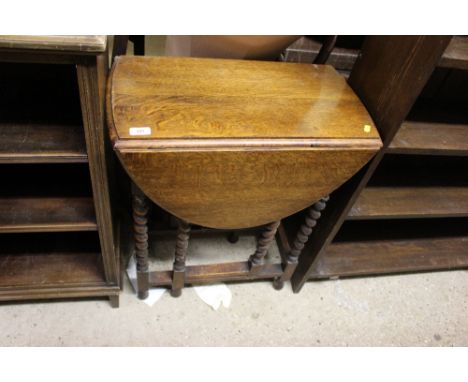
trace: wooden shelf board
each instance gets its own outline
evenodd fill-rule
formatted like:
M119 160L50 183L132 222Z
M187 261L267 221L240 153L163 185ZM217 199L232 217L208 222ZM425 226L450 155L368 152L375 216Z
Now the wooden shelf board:
M462 36L454 36L448 46L441 58L439 62L439 66L451 68L456 69L461 69L465 70L468 69L468 37Z
M421 218L436 217L463 217L468 216L468 187L368 187L363 190L348 216L348 220L369 219Z
M23 300L47 299L58 298L72 298L93 297L118 296L120 292L119 286L107 285L103 283L94 283L94 285L78 285L54 287L42 287L37 285L30 287L0 288L0 301Z
M101 254L89 252L82 253L78 252L54 252L48 253L0 254L0 288L35 287L53 287L51 286L64 287L98 285L105 284L101 262Z
M315 58L318 54L322 46L322 43L313 39L303 37L287 47L285 60L291 62L312 63ZM328 60L327 61L327 65L331 65L341 71L349 71L352 69L360 51L357 49L352 49L337 47L332 50L332 51Z
M0 122L0 163L33 163L56 162L88 162L83 127L79 125L52 123L31 122L15 123Z
M49 197L41 197L33 198L25 197L23 198L0 198L0 232L45 232L68 231L92 231L97 230L97 226L92 197L67 197L63 198Z
M389 153L412 154L437 155L468 155L468 125L424 122L405 121L390 145L387 151Z
M281 276L282 272L282 268L281 264L268 264L263 267L256 273L251 272L247 261L239 262L205 265L195 265L186 267L185 284L191 284L208 283L232 281L242 281L251 280L270 279ZM149 274L150 286L170 286L172 283L172 271L156 271Z
M333 243L325 250L325 255L321 257L311 278L328 278L411 272L468 268L468 236L459 236L457 237L423 238L396 240L367 241L359 242L343 242Z
M47 50L52 51L87 52L104 52L107 44L107 36L103 35L4 35L0 37L0 48L13 49Z

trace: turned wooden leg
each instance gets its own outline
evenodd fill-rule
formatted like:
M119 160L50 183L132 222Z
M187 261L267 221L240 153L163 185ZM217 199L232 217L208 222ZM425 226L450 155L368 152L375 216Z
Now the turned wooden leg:
M249 257L249 263L250 271L254 272L260 268L264 263L264 258L269 248L275 237L276 232L279 225L281 221L278 221L267 224L262 232L260 237L257 243L257 247L255 253Z
M190 233L191 228L190 224L184 221L180 220L179 221L176 246L175 253L175 258L173 266L173 275L171 295L174 297L178 297L181 295L185 282L185 265Z
M149 282L148 263L148 237L147 216L150 204L147 198L139 188L134 184L132 184L132 193L133 199L132 203L133 215L133 223L135 246L135 250L137 269L137 282L138 296L140 299L144 299L148 297Z
M237 243L239 239L239 232L237 231L232 231L228 233L228 238L227 238L230 243Z
M321 216L321 212L324 210L329 199L329 195L318 201L307 210L305 220L297 232L296 237L287 256L283 261L283 274L275 279L273 283L274 288L279 290L284 286L284 282L290 280L291 277L298 264L298 259L308 239L317 223L317 221Z

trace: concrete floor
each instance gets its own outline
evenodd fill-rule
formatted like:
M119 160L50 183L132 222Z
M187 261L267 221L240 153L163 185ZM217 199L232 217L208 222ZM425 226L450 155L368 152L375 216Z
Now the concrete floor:
M186 346L432 346L468 346L468 271L463 271L446 272L315 282L309 282L298 295L292 294L289 284L280 292L274 290L269 282L229 284L233 296L231 306L214 311L199 298L192 288L186 288L179 299L172 298L167 292L152 308L138 300L127 281L121 296L121 307L113 310L107 301L95 300L4 304L0 304L0 346ZM189 254L193 263L206 261L221 254L229 261L248 256L252 252L253 237L245 236L234 246L222 238L196 238L190 243ZM158 261L160 267L169 260L173 247L170 241L159 240L153 248L164 261ZM277 248L272 248L270 259L277 258Z

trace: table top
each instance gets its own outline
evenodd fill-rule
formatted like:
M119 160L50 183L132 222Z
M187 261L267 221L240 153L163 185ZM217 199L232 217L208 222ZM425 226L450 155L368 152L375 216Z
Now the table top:
M110 132L118 157L135 184L155 203L179 218L206 227L231 229L257 226L281 219L305 208L343 184L367 162L381 146L379 135L367 111L344 79L332 67L305 64L217 59L158 57L119 57L114 64L107 95L107 103Z
M185 139L201 138L214 139L351 139L370 140L380 146L379 135L367 111L346 81L331 66L306 64L240 60L168 57L132 57L122 56L117 59L112 70L111 91L108 95L115 130L119 139L128 140Z
M49 50L75 52L103 52L106 50L107 38L105 35L0 35L0 48L31 50Z

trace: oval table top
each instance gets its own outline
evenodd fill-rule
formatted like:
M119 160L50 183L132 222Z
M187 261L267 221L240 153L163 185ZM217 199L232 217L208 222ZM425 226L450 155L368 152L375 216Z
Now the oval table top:
M240 228L256 226L280 219L307 207L342 184L363 166L381 146L379 134L365 108L345 80L331 66L239 60L159 57L125 57L116 58L109 81L107 107L111 138L120 160L134 182L156 203L178 217L193 223L215 228Z

